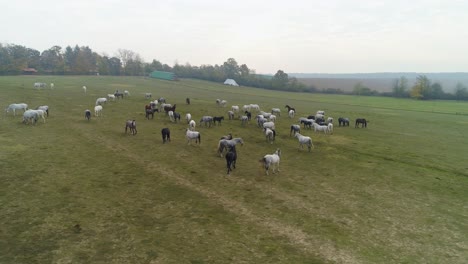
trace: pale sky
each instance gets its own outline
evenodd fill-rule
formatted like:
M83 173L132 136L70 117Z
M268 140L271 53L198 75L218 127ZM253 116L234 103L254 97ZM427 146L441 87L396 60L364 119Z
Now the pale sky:
M148 63L155 59L169 65L190 63L195 66L221 64L229 58L235 58L239 64L245 64L258 73L275 73L280 69L288 73L425 72L468 72L468 0L370 0L366 1L324 0L297 0L265 1L243 0L230 1L216 0L127 0L123 1L117 0L0 0L0 43L23 45L41 52L53 46L88 46L99 54L116 55L118 49L126 49L136 52Z

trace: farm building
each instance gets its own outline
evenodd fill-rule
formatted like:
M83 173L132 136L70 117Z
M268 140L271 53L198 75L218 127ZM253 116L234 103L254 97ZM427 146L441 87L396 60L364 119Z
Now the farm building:
M239 86L236 82L235 80L231 79L226 79L224 83L225 85L238 86Z
M39 72L35 69L33 68L25 68L22 70L23 74L30 74L28 75L32 74L36 74Z
M176 74L171 72L157 71L152 71L149 76L152 78L154 78L166 80L170 80L175 81L173 80L178 80Z

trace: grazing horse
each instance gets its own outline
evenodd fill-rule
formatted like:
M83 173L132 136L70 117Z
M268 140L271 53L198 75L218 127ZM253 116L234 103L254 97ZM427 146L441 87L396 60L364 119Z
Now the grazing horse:
M241 115L240 121L241 119L241 124L244 125L247 123L248 123L248 116L244 116L246 115L242 116Z
M150 99L152 97L152 93L145 93L144 96L145 99Z
M104 98L99 98L97 99L95 104L96 106L98 105L102 105L103 103L107 103L107 98L102 97Z
M127 133L127 129L129 129L129 130L132 135L136 135L137 133L136 125L136 121L134 120L127 120L126 123L125 130L125 134Z
M226 148L227 151L228 147L235 146L235 145L240 143L242 146L244 143L242 139L243 138L234 138L229 140L227 139L223 139L219 140L218 146L218 150L217 151L221 158L223 155L223 153Z
M199 124L204 123L206 128L207 125L209 125L210 128L213 122L213 117L211 116L203 116L199 122L201 123Z
M95 116L102 116L102 112L103 108L101 105L97 105L97 107L96 105L94 109L95 111Z
M15 104L17 103L13 104L10 104L5 110L5 114L9 112L11 110L13 111L14 117L16 114L16 110L23 109L25 112L28 108L28 105L24 103Z
M88 87L84 86L82 88L85 94L86 94L87 90L87 88Z
M216 116L214 117L213 118L213 122L216 126L216 124L221 125L221 121L224 120L224 116Z
M288 109L288 114L292 109L295 113L296 111L296 109L295 108L288 105L287 105L284 107Z
M279 116L280 116L281 112L282 111L278 108L272 108L271 113L272 114Z
M303 149L303 145L307 145L309 153L312 150L310 149L314 147L314 146L311 138L307 136L304 136L299 133L297 133L296 132L295 137L298 138L299 144L299 148L302 149Z
M154 119L154 113L153 109L150 108L146 108L145 106L145 115L146 119L150 120L149 119L150 114L151 115L151 119Z
M229 151L226 153L225 157L227 165L227 174L230 175L230 173L234 168L235 170L236 166L237 154L235 145L229 147Z
M124 90L124 95L129 96L130 96L130 94L128 90Z
M108 94L107 97L109 100L115 101L116 96L113 94Z
M244 112L246 116L247 116L249 121L251 120L251 116L252 116L251 112L247 111Z
M46 105L42 105L44 106L39 106L35 109L38 110L42 110L46 112L47 118L49 115L49 107Z
M272 167L272 172L275 173L275 168L277 172L281 171L279 169L280 161L281 151L279 148L272 154L268 154L263 157L260 161L261 163L262 161L267 175L269 175L269 168Z
M339 126L349 126L349 118L345 118L342 117L338 118Z
M367 123L371 121L369 121L363 118L358 118L357 120L356 118L355 124L355 128L358 128L359 126L359 124L361 124L361 128L367 127Z
M39 113L33 110L26 110L23 114L23 118L22 122L26 124L29 123L33 124L35 125L39 117Z
M292 126L291 124L290 131L290 137L292 134L293 131L295 136L296 133L299 133L301 128L300 125L294 124Z
M233 120L234 118L234 112L232 111L228 111L228 116L229 120Z
M170 142L171 141L170 138L170 129L168 128L163 128L161 131L162 136L163 144L167 142L168 141Z
M114 96L118 99L123 99L124 97L124 93L120 92L117 90L114 94Z
M275 140L276 135L276 131L273 129L268 128L264 128L264 130L267 142L270 142L272 145Z
M91 118L91 112L88 108L86 111L85 109L85 118L89 121Z
M327 127L328 125L328 132L331 134L333 134L333 123L328 123Z
M174 121L177 122L177 119L180 123L181 116L180 113L176 112L173 112Z
M189 105L190 105L190 98L186 98L186 104Z
M192 131L187 128L186 131L187 144L190 144L193 139L195 139L195 143L201 144L201 136L200 132L194 131Z
M291 109L291 110L288 111L288 115L290 118L294 118L295 114L295 111Z

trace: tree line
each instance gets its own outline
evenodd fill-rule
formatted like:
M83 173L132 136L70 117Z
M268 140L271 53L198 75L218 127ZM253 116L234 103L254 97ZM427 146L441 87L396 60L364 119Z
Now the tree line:
M404 98L412 98L420 100L444 99L455 100L468 100L468 89L462 83L458 83L453 94L444 92L441 84L437 82L433 83L424 75L418 76L415 84L409 88L408 81L404 76L393 81L392 92L379 92L365 86L361 83L357 83L353 88L352 92L346 92L340 89L331 88L323 89L318 89L312 85L307 85L301 82L297 78L288 76L284 71L279 70L273 75L266 75L256 74L255 70L251 69L245 64L239 65L235 58L230 58L222 64L193 66L188 63L184 65L176 63L172 67L155 59L150 63L145 62L138 53L125 49L119 49L114 56L102 55L95 52L87 46L66 47L54 46L41 52L37 50L14 44L0 44L0 75L12 75L23 74L25 68L35 68L39 74L56 75L95 75L134 76L147 76L154 70L172 72L181 78L192 78L218 82L223 82L228 78L234 79L240 85L275 90L280 90L298 92L303 92L341 94L350 94L368 96L390 96Z

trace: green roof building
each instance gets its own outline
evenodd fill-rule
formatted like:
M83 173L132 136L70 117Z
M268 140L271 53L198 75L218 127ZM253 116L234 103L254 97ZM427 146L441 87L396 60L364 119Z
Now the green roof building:
M166 80L170 80L172 81L177 80L177 76L174 73L170 72L158 71L154 71L149 74L149 77L154 78Z

